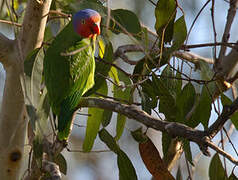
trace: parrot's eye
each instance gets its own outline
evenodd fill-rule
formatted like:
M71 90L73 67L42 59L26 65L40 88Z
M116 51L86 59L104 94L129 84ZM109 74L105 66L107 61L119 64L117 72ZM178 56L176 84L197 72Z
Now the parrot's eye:
M85 19L82 19L81 22L81 24L86 24L86 23Z

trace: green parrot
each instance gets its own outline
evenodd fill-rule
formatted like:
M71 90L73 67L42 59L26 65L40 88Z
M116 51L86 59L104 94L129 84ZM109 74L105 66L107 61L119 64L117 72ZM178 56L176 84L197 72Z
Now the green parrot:
M49 48L47 50L44 59L44 73L45 83L48 93L51 106L53 111L58 118L58 140L67 140L71 131L73 118L75 112L80 99L84 93L90 89L94 84L94 80L95 62L94 57L96 36L100 34L100 25L101 17L99 13L91 9L86 9L78 11L73 17L72 20L56 37ZM68 37L66 39L65 33Z

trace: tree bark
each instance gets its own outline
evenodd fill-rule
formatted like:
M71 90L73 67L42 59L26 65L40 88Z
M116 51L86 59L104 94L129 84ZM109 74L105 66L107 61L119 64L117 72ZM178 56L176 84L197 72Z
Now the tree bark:
M23 80L23 65L25 57L34 49L41 46L44 36L44 32L49 10L50 8L51 0L30 0L28 2L22 27L18 37L13 41L8 39L1 34L0 35L0 61L3 65L6 72L6 77L3 97L0 115L0 129L1 133L0 140L0 179L7 180L15 180L20 179L20 171L22 163L25 143L26 130L28 119L25 111L24 94L22 86Z

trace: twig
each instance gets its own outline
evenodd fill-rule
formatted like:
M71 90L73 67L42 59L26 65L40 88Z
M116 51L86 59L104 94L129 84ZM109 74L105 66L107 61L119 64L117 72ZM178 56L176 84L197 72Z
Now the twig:
M18 27L22 27L22 25L18 23L10 21L0 19L0 23L3 23L13 25Z
M134 61L129 60L129 59L125 54L125 53L130 52L142 52L144 51L141 46L142 45L123 45L125 46L120 46L116 51L114 54L115 59L119 57L125 62L131 65L136 65L137 63L138 62Z
M190 170L188 161L186 157L185 156L185 160L188 174L188 178L186 179L192 180L191 170L190 172Z
M238 43L227 43L221 42L217 42L215 43L207 43L197 44L187 45L183 45L182 44L181 49L186 50L193 48L209 47L210 46L223 46L221 45L226 46L232 48L236 48L235 45L238 45Z
M188 38L191 32L193 27L195 24L195 23L200 15L201 13L207 5L211 0L208 0L202 7L196 16L192 23L191 27L189 29L186 39L185 44L187 44Z
M214 43L216 44L217 42L216 36L217 36L215 24L214 12L215 0L212 0L211 16L212 20L212 26L214 37ZM215 63L217 63L217 55L216 57L217 54L216 45L214 47L214 55Z
M132 102L132 103L124 99L112 97L111 96L107 96L97 92L95 92L95 96L96 95L106 98L114 100L119 102L123 102L127 104L132 104L138 106L142 105L141 104L141 103Z

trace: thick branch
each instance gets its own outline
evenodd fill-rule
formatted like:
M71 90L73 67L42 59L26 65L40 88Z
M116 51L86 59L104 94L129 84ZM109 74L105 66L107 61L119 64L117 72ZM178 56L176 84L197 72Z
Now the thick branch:
M14 48L14 43L15 41L9 39L1 33L0 34L0 62L5 66L9 66L10 64L9 60L13 58L9 57L13 54L10 52L12 52Z
M110 100L98 98L82 98L79 104L79 107L93 107L110 110L116 112L120 113L145 125L148 127L167 133L172 136L177 136L185 138L198 144L200 148L205 155L210 155L209 150L208 152L207 146L213 149L219 153L224 156L232 162L238 165L238 161L233 158L233 157L226 153L214 144L212 143L210 139L207 135L208 135L207 131L202 131L194 129L182 124L173 122L168 122L154 117L141 110L136 106L123 104ZM230 113L226 114L221 115L216 121L221 121L218 119L224 119L223 121L227 120L230 116L232 112L233 114L238 108L238 99L230 107ZM213 125L209 128L213 133L212 129L214 129L215 125ZM220 129L220 126L216 127Z
M134 61L130 60L126 54L126 53L131 52L143 52L142 46L140 45L135 45L133 44L129 45L125 45L118 47L118 48L114 54L115 59L120 57L124 62L129 64L132 65L136 65L137 63L137 61ZM215 63L214 62L213 59L203 57L194 53L186 51L176 51L172 54L176 57L180 58L180 59L188 61L194 64L198 67L199 67L199 62L205 62L211 64ZM154 52L158 54L159 54L159 49L153 49Z
M24 59L26 55L34 49L40 47L43 41L44 35L45 27L47 20L48 15L51 2L51 0L30 0L32 1L28 1L28 2L24 19L22 26L21 33L19 39L21 43L22 52L23 58Z

